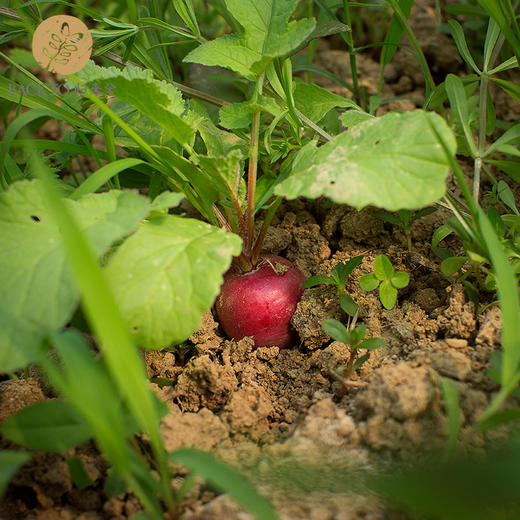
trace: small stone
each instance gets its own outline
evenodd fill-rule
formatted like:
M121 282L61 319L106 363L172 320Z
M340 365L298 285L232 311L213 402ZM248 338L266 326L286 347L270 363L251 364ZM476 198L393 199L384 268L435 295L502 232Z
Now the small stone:
M468 341L464 339L456 338L449 338L445 339L445 341L448 346L454 348L462 348L460 349L467 347L468 343Z

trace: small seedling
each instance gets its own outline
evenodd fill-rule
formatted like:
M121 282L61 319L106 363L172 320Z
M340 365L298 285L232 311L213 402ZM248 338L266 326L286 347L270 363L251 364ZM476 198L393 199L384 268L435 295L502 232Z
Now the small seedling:
M313 276L306 280L302 287L306 288L310 288L321 284L334 285L337 287L341 307L346 314L351 317L354 317L357 311L357 306L353 299L347 294L344 292L346 288L346 283L351 272L360 264L363 259L363 254L352 258L346 263L340 262L332 269L330 277L322 275Z
M400 210L395 213L390 213L385 211L374 213L371 215L379 219L390 223L402 228L406 237L408 251L412 252L412 237L411 228L415 221L436 211L436 207L430 206L417 211L407 210L409 209Z
M403 288L407 286L409 282L409 275L403 271L396 272L389 259L384 255L380 255L375 259L374 266L374 272L363 276L360 280L360 285L363 290L367 291L371 291L375 289L379 286L379 294L380 300L384 307L389 310L393 308L396 302L397 296L397 289Z
M370 356L369 352L358 358L358 351L361 349L374 350L382 347L386 344L382 338L371 338L365 339L366 335L366 326L361 324L349 331L340 321L333 319L327 319L322 321L322 327L325 332L335 340L345 344L350 345L351 353L347 364L342 371L342 376L344 380L348 380L354 372L364 364L368 360Z

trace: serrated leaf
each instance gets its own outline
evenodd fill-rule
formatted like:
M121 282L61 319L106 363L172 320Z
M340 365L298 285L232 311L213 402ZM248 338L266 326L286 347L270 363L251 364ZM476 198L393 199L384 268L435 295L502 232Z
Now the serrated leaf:
M456 273L460 270L464 263L468 261L468 257L450 257L446 259L441 263L441 272L447 276L451 276Z
M456 150L455 136L444 120L436 114L417 110L412 112L392 113L358 124L350 131L343 133L316 150L307 144L296 156L290 176L275 187L275 194L292 199L302 196L316 198L323 195L339 203L346 203L358 208L371 204L392 211L419 208L432 203L442 197L446 189L445 182L449 169L449 163L429 123L433 125L448 144L450 152L454 154ZM305 154L305 160L300 160L300 154Z
M347 294L344 293L340 295L340 305L343 311L350 316L354 316L356 314L357 310L357 306L353 299Z
M385 346L385 342L383 339L379 338L369 338L365 340L357 347L360 348L371 350L382 348Z
M256 103L247 102L239 103L223 106L219 112L219 117L220 125L227 129L247 128L251 124L253 113L259 111L259 110L267 112L276 117L280 115L282 111L281 107L271 98L262 96Z
M236 180L239 187L242 176L243 167L241 166L242 156L240 150L233 150L225 156L212 157L204 156L198 156L199 165L210 178L210 182L214 183L220 193L227 196L229 198L231 193L235 193L234 186Z
M60 452L73 448L86 441L92 436L90 429L80 417L69 403L57 400L50 400L33 404L24 408L4 421L0 428L2 435L8 439L31 450L55 452Z
M106 272L122 312L132 329L137 343L146 348L158 348L183 341L198 328L202 314L212 305L219 291L223 274L229 267L233 256L239 254L241 243L239 237L197 220L181 218L176 216L164 216L141 224L138 230L124 242L108 263Z
M325 333L335 340L345 344L350 344L350 335L344 325L337 320L333 319L324 319L321 323L323 329Z
M318 122L332 109L336 107L341 107L358 108L356 104L351 100L338 95L324 89L314 84L305 83L300 80L295 80L296 87L293 94L296 108L302 112L306 116L314 122Z
M397 296L397 290L392 284L390 280L383 280L379 288L379 294L381 302L385 308L389 310L393 308L396 302Z
M371 291L377 288L380 282L377 278L373 273L371 273L361 277L359 281L360 285L361 288L366 291Z
M69 79L92 88L98 83L113 85L113 93L118 99L136 108L142 113L159 125L181 144L191 144L194 136L194 130L180 117L186 108L179 90L169 83L165 81L154 79L152 71L128 66L121 70L114 67L100 67L89 61L85 67L74 76L70 76Z
M59 229L55 224L40 194L39 181L21 181L12 185L9 190L0 194L0 371L12 371L34 361L43 336L59 329L69 320L79 300L79 295L68 267ZM147 199L134 192L114 191L106 193L89 194L77 201L64 200L78 224L87 236L96 253L102 255L112 243L130 233L148 213L149 205Z
M303 287L305 288L309 288L322 284L333 285L335 284L334 280L333 280L329 277L321 275L317 275L309 278L303 283Z
M393 286L397 288L402 288L406 287L409 283L409 277L408 273L404 272L396 272L393 277L392 275L391 281Z
M2 450L0 453L0 498L2 498L8 486L9 482L12 477L20 467L31 459L31 455L27 453L9 450Z
M378 255L374 262L374 273L376 277L380 280L388 279L392 277L394 273L394 268L389 259L384 255Z
M184 61L200 63L204 65L225 67L235 71L249 79L254 80L257 74L261 73L273 58L288 55L298 47L312 32L316 22L312 19L302 19L297 21L287 22L297 6L297 0L226 0L226 7L245 30L242 34L224 35L212 41L204 43L192 51L185 57Z

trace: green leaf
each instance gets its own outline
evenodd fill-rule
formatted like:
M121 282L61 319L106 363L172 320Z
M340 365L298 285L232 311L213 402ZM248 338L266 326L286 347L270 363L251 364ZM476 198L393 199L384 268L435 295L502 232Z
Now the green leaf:
M303 287L306 288L310 288L321 284L334 285L335 283L336 282L329 277L321 275L317 275L309 278L303 283Z
M292 55L296 53L300 50L306 47L312 40L317 39L325 38L324 37L351 31L348 25L342 23L337 20L328 20L318 25L318 26L312 31L310 35L303 40L298 47L293 50L290 54Z
M225 105L220 109L219 114L220 126L229 129L247 128L251 125L253 113L261 110L276 116L280 115L282 111L281 107L271 98L262 96L256 103L249 102L238 103L234 103L230 105Z
M86 471L83 465L82 460L78 457L69 457L66 461L70 477L77 489L81 490L93 485L94 483L89 476Z
M517 422L520 418L520 408L513 408L511 409L506 409L500 410L492 415L488 417L484 420L480 421L476 424L475 428L479 431L495 428L511 422Z
M350 128L358 124L366 121L370 119L374 119L374 116L365 112L359 110L351 109L346 111L340 116L340 120L342 124L345 128Z
M288 20L298 4L297 0L226 0L226 7L245 30L242 34L224 35L212 41L204 43L192 51L185 57L183 61L200 63L204 65L225 67L237 72L250 80L254 80L257 74L261 73L273 58L287 55L296 49L312 32L316 22L312 19L303 19L289 23Z
M361 288L366 291L371 291L377 288L380 282L376 276L372 273L371 273L361 277L359 281L360 285Z
M500 180L497 185L497 193L500 199L518 216L518 210L515 203L515 198L511 189L505 181Z
M438 141L429 124L433 125L449 144L450 152L454 154L456 150L455 136L441 117L433 113L417 110L412 112L392 113L358 124L351 130L343 133L319 148L312 148L316 145L308 144L297 153L292 168L292 175L275 187L275 193L293 199L301 196L316 198L323 195L339 203L346 203L358 208L371 204L392 211L405 208L419 208L432 203L442 197L446 189L445 182L449 169L449 163L442 149L438 148Z
M348 314L349 316L353 316L356 314L357 310L357 306L353 299L347 294L344 293L340 295L340 305L344 312Z
M0 194L0 326L0 366L2 371L12 371L36 360L36 354L43 336L59 329L69 320L79 300L79 296L68 265L59 229L52 219L47 205L42 198L38 181L22 181L12 185L8 191ZM86 195L80 201L63 200L85 234L97 255L103 254L112 243L130 233L148 213L149 205L147 199L134 192L112 191L108 193Z
M346 329L344 325L337 320L333 319L324 319L321 323L323 329L325 333L335 340L345 344L350 344L350 335Z
M352 372L354 372L360 368L370 357L370 352L366 352L363 356L360 356L355 362L352 369Z
M185 197L183 193L167 191L164 191L154 198L151 204L151 211L166 211L171 208L177 207L180 203Z
M519 64L520 64L520 32L515 13L510 0L478 0L479 3L485 10L495 21L506 38L513 48Z
M380 280L390 279L394 274L394 268L390 261L386 256L382 254L377 256L374 262L374 273L376 277Z
M440 380L444 403L446 409L448 421L448 428L447 451L450 453L454 453L459 435L461 426L461 412L459 398L457 390L452 380L442 377L441 376Z
M380 62L384 67L390 62L399 44L403 32L403 28L399 18L394 11L391 19L381 52ZM408 19L414 2L413 0L397 0L404 16Z
M441 264L441 272L447 276L451 276L459 271L463 267L464 263L468 261L468 257L450 257L445 259Z
M125 158L107 164L88 177L80 186L79 185L69 197L73 200L77 200L82 196L96 191L106 183L110 179L122 171L140 164L147 164L143 161L135 158Z
M31 459L31 455L27 453L23 452L8 450L2 450L0 453L0 498L3 496L8 486L10 480L19 468Z
M169 454L170 459L176 463L181 464L213 486L222 492L229 494L234 499L243 507L253 514L260 520L279 520L279 517L270 502L263 496L258 493L253 485L242 475L236 470L210 454L193 448L184 448Z
M450 227L446 225L440 225L435 231L432 237L432 246L434 247L438 245L442 240L451 234L454 230Z
M397 272L391 279L392 285L396 288L403 288L407 286L409 282L409 277L408 273L404 272Z
M349 261L343 264L343 263L338 264L340 267L339 280L342 287L344 288L346 284L347 280L349 276L356 267L363 261L364 255L357 255L349 260Z
M363 349L374 350L382 348L385 346L385 342L383 339L379 338L369 338L365 340L357 347Z
M446 90L454 116L461 126L469 148L473 157L477 155L477 150L470 126L468 103L464 86L460 78L459 78L453 74L448 74L445 82Z
M392 284L390 280L383 280L379 288L379 294L381 302L385 308L389 310L393 308L396 302L397 296L397 290Z
M493 77L489 79L497 84L518 103L520 103L520 85L506 80L500 79Z
M192 143L194 136L194 131L181 117L185 107L180 91L168 82L154 79L152 71L128 66L121 70L114 67L103 68L96 65L90 60L85 67L74 76L69 76L69 80L74 80L93 89L95 84L101 83L106 90L106 85L112 85L113 94L120 100L130 104L162 127L177 141L182 145L188 145Z
M400 227L403 227L403 223L401 219L400 219L394 215L387 212L375 212L377 213L372 213L372 216L381 220L391 223Z
M293 94L296 108L311 120L317 123L333 108L338 107L359 108L353 101L328 91L314 84L305 83L296 79L295 82L296 87Z
M468 48L464 34L464 31L461 25L456 20L450 19L452 20L448 20L448 25L451 33L454 39L460 54L466 62L478 75L480 72Z
M520 123L517 123L512 126L502 135L495 141L490 145L485 154L488 155L502 146L510 143L514 143L520 140Z
M142 223L136 232L123 243L109 261L106 271L121 311L132 329L136 342L146 348L158 348L183 341L198 328L202 314L212 305L219 291L223 274L229 267L233 256L239 254L241 241L237 236L197 220L171 216L164 216Z
M355 348L359 348L359 344L366 336L366 326L363 324L361 324L357 326L350 332L350 339L351 345Z
M11 441L32 450L54 452L61 452L75 447L91 438L92 434L90 429L78 415L74 408L67 402L56 400L49 400L36 403L22 409L5 420L0 427L1 434Z

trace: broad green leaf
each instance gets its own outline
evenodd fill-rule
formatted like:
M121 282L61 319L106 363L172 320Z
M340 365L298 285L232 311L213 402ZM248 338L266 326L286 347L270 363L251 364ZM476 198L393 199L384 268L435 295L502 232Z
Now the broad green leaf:
M353 299L348 295L348 294L344 293L340 295L340 305L343 311L350 316L354 316L356 314L357 310L357 306Z
M409 282L409 277L408 273L404 272L396 272L393 277L392 275L391 281L393 286L399 289L399 288L403 288L407 286Z
M228 494L233 498L243 507L253 514L260 520L279 520L279 517L270 502L256 490L254 486L242 475L236 470L215 457L211 454L192 448L184 448L169 454L171 460L177 464L181 464L213 486L223 492Z
M180 203L185 197L183 193L167 191L164 191L154 198L151 204L151 211L166 211L171 208L177 207Z
M380 280L389 279L394 275L394 268L389 259L384 255L378 255L374 262L374 273L376 277Z
M164 216L142 223L138 230L122 244L109 261L106 272L121 310L132 330L137 343L146 348L158 348L183 341L198 328L202 314L212 305L219 291L223 274L230 265L232 256L240 253L240 240L235 234L227 233L200 221L172 216Z
M344 325L337 320L333 319L324 319L321 323L323 329L329 336L335 340L345 344L350 344L350 335L346 329Z
M316 22L312 19L302 19L297 21L287 22L297 6L297 0L226 0L226 6L229 11L245 30L242 34L224 35L212 41L204 43L192 51L185 57L184 61L200 63L204 65L225 67L235 71L249 79L254 80L257 74L261 73L273 58L287 55L296 49L312 32Z
M300 50L306 47L312 40L317 39L325 38L324 37L351 31L348 25L342 23L337 20L328 20L316 26L314 30L302 41L298 47L292 50L290 54L292 55L296 53Z
M23 452L8 450L2 450L0 453L0 499L3 496L8 486L9 482L18 469L31 459L31 455L27 453Z
M342 124L345 128L350 128L360 123L370 119L374 119L374 116L365 112L355 109L351 109L346 111L340 116L340 120Z
M447 276L451 276L458 272L464 264L468 261L468 257L464 256L465 257L450 257L445 259L441 264L441 272Z
M179 90L172 85L164 81L154 79L151 71L128 66L121 70L114 67L103 68L96 65L90 60L83 69L69 78L91 88L100 83L106 89L106 85L112 85L113 94L119 99L134 107L161 126L177 141L183 145L191 145L194 135L194 130L180 117L186 108Z
M381 302L385 308L389 310L393 308L396 302L397 296L397 290L392 284L390 280L383 280L379 288L379 294Z
M267 112L276 117L280 115L282 111L281 107L270 97L261 96L257 103L246 102L233 104L224 106L220 109L219 114L220 126L229 129L247 128L251 125L253 113L259 111L259 110Z
M371 291L377 288L380 282L376 276L372 273L371 273L361 277L359 281L360 285L361 288L365 291Z
M69 403L58 400L50 400L36 403L24 408L4 421L0 428L2 435L13 442L32 450L54 452L61 452L75 447L91 438L92 434L90 429L78 415L74 408Z
M332 108L339 107L358 108L356 104L351 100L328 91L316 85L302 82L304 81L295 80L296 87L293 94L296 108L302 112L306 116L314 122L319 122Z
M371 350L382 348L385 346L385 342L383 339L379 338L369 338L365 340L357 347L359 348Z
M445 180L449 171L449 163L430 126L429 121L449 144L450 153L457 151L455 137L445 121L436 114L417 110L412 112L392 113L358 124L351 130L343 133L317 149L314 143L310 143L297 153L292 168L292 175L276 186L275 193L293 199L301 196L316 198L323 195L339 203L346 203L358 208L371 204L392 211L405 208L410 209L419 208L432 203L442 197L446 189Z
M321 275L317 275L309 278L303 283L303 287L305 288L309 288L322 284L333 285L336 283L330 277Z
M78 303L79 295L68 267L59 229L52 219L48 208L42 199L38 181L22 181L12 185L8 191L0 194L0 322L3 326L0 333L0 366L2 371L12 371L34 360L42 337L62 327L69 319ZM68 200L64 201L98 255L103 254L112 243L130 233L147 214L149 205L148 200L134 192L112 191L108 193L87 195L78 201Z

